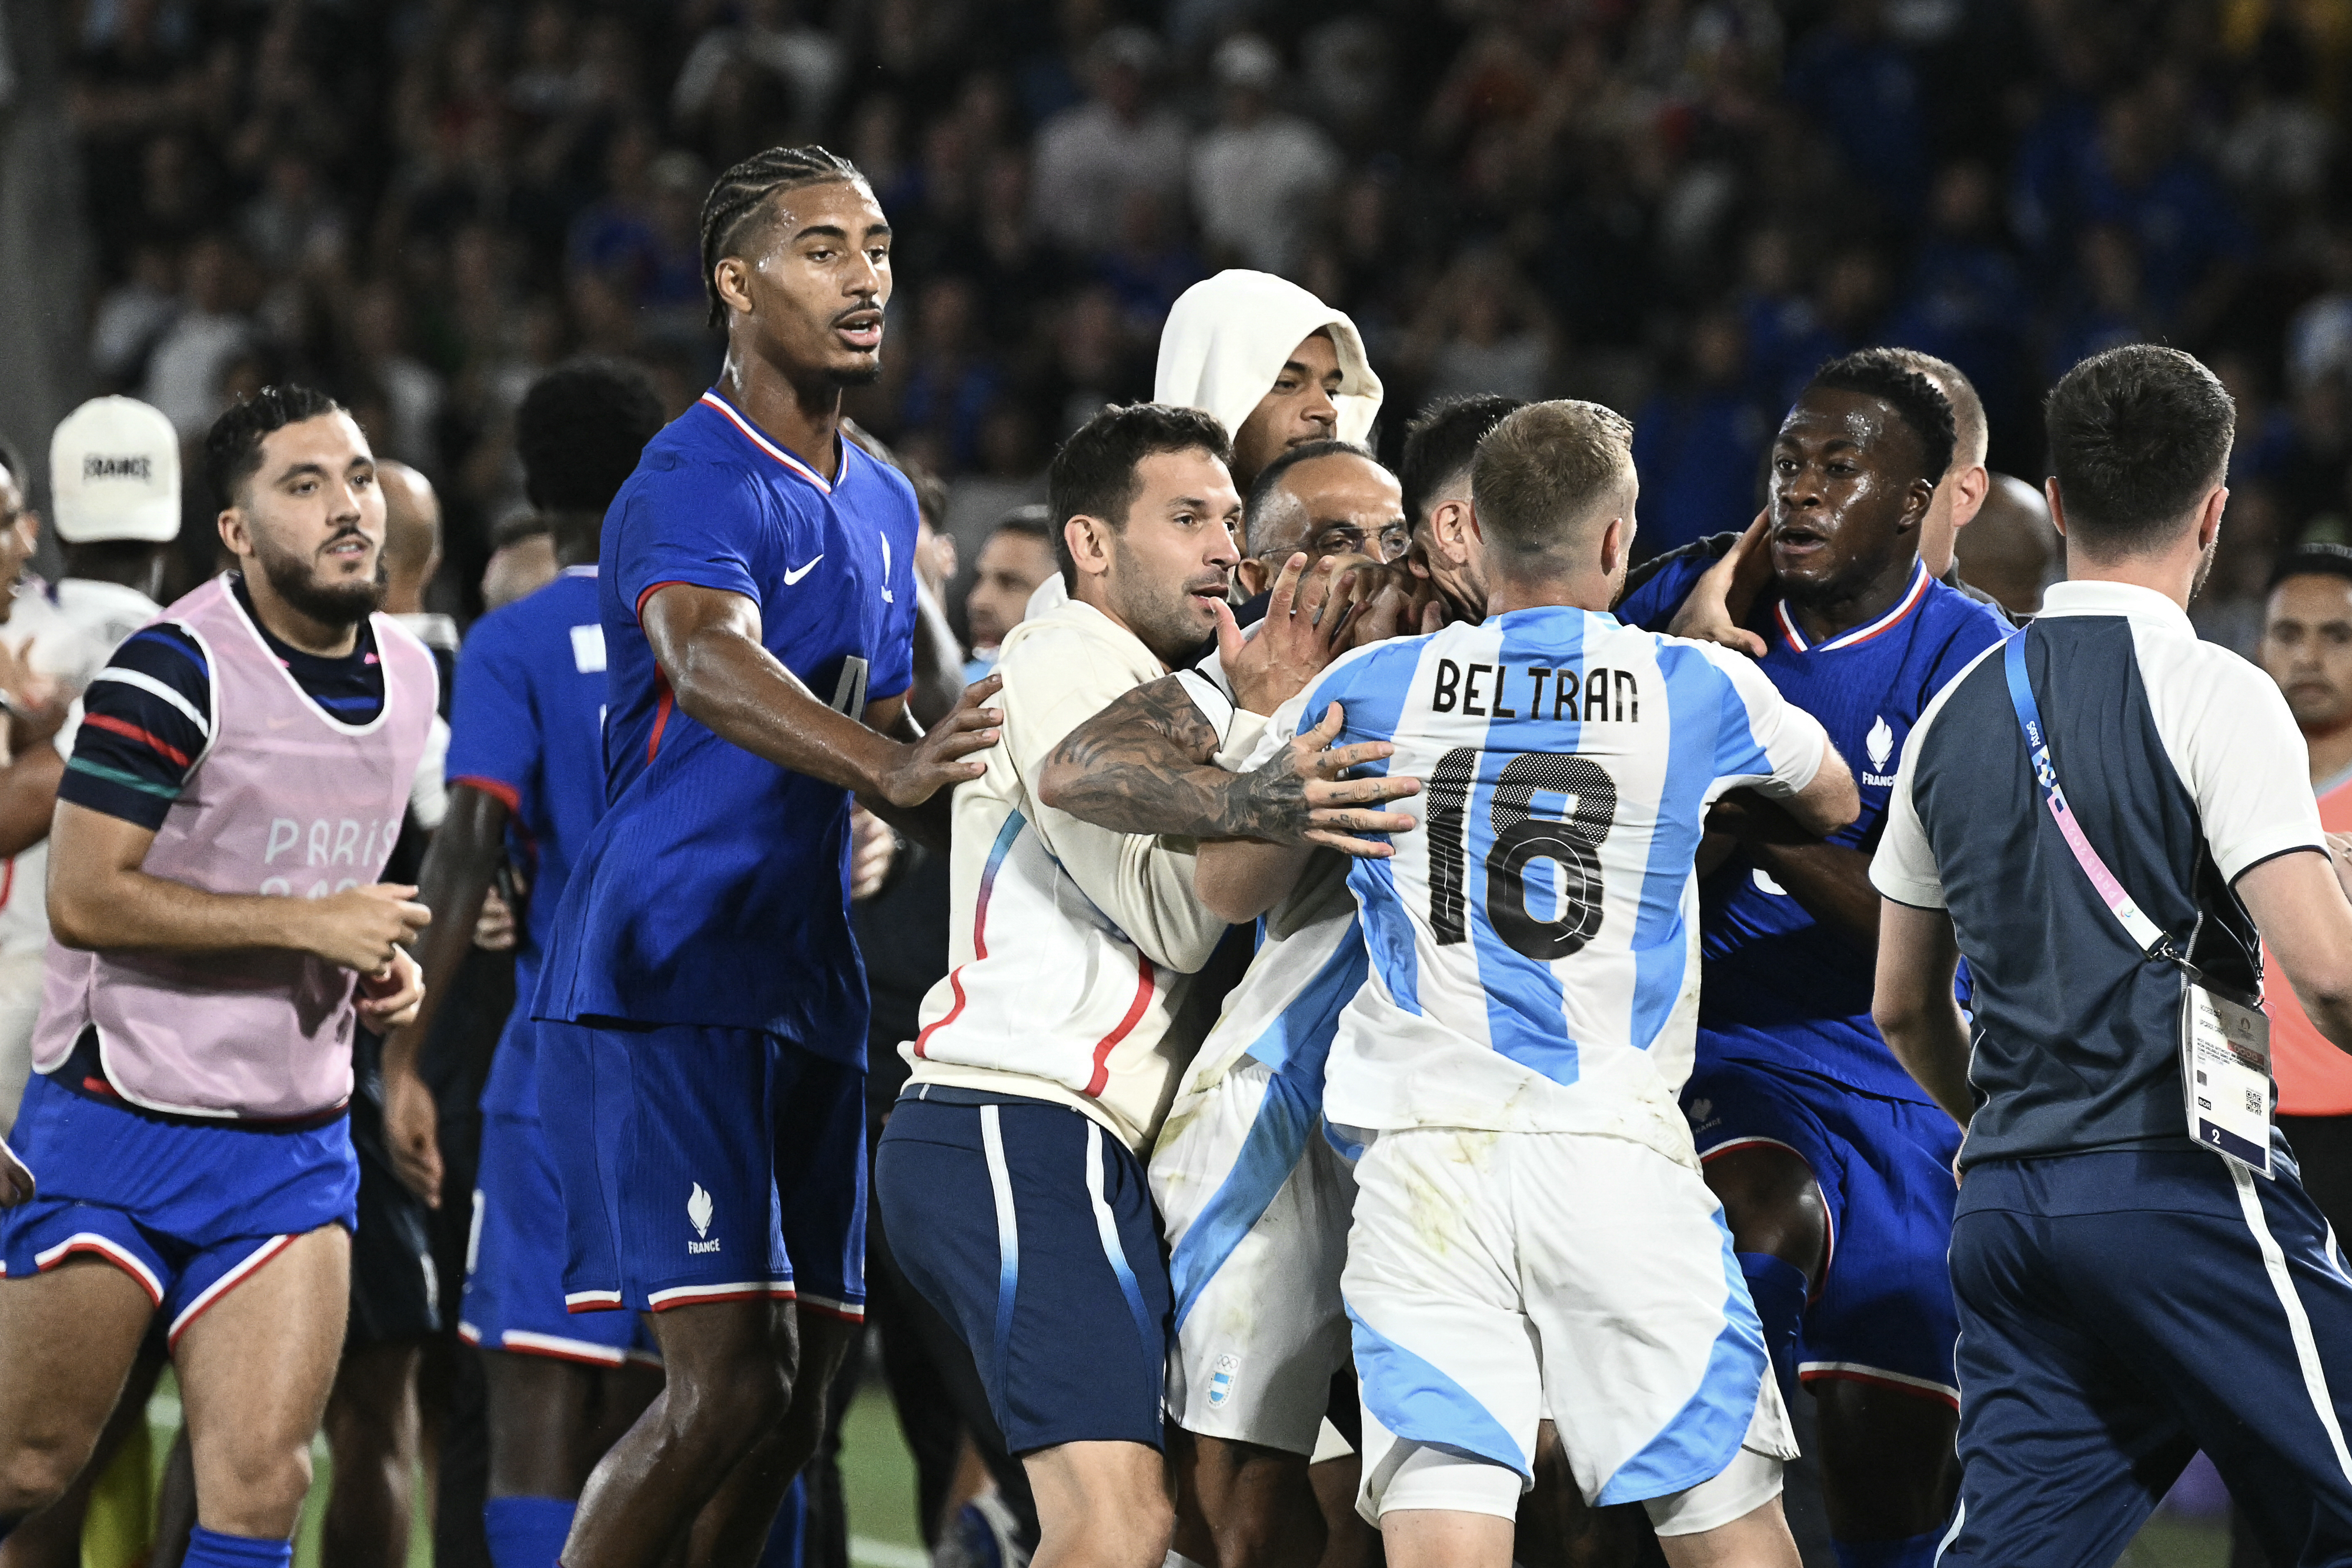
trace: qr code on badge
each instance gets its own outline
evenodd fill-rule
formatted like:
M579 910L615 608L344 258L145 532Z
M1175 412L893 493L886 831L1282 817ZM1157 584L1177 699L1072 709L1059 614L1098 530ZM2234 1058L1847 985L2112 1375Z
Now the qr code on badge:
M2245 1109L2248 1115L2260 1115L2263 1108L2263 1097L2260 1092L2252 1089L2249 1089L2244 1092Z

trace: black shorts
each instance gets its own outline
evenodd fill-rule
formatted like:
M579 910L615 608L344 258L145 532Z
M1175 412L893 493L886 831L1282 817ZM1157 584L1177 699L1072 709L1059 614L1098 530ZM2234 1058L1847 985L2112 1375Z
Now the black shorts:
M384 1134L379 1074L363 1052L351 1108L351 1133L359 1167L358 1221L352 1249L347 1351L389 1341L419 1339L434 1334L440 1328L438 1280L431 1251L428 1208L399 1179L390 1163Z

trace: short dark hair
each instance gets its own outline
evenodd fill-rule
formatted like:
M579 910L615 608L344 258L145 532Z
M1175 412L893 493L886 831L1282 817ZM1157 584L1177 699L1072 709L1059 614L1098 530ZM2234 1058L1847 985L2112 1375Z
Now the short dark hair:
M1244 502L1244 517L1245 550L1255 554L1255 524L1266 503L1289 470L1300 464L1339 455L1358 457L1379 465L1377 456L1360 444L1334 438L1308 441L1286 449L1259 472Z
M1011 533L1033 538L1049 545L1053 545L1055 533L1048 507L1042 503L1033 503L1009 510L992 525L989 534Z
M1048 471L1048 525L1066 587L1076 586L1076 567L1067 544L1066 525L1073 517L1087 516L1103 517L1115 530L1123 528L1140 487L1136 470L1142 460L1157 454L1203 450L1229 467L1233 457L1230 440L1218 419L1201 410L1160 403L1140 403L1104 408L1067 438L1053 459Z
M1573 536L1633 473L1631 422L1601 403L1560 399L1528 404L1507 416L1479 444L1473 464L1474 500L1483 538L1507 556L1524 561L1540 560L1575 543Z
M342 411L342 405L323 392L298 384L271 384L232 404L215 420L205 439L204 472L220 508L236 506L238 490L261 466L261 445L268 435L288 425Z
M515 444L523 470L525 494L533 506L548 510L603 514L635 467L644 447L664 425L663 408L650 376L642 367L615 358L574 359L542 374L531 383L516 412Z
M2265 585L2265 596L2286 580L2299 576L2332 576L2352 580L2352 546L2332 543L2319 542L2301 545L2283 554L2275 563Z
M1411 526L1418 528L1433 498L1469 470L1480 442L1501 421L1524 405L1523 401L1496 393L1480 393L1442 399L1428 405L1408 426L1398 470L1406 517Z
M1888 404L1916 436L1927 465L1922 476L1931 484L1939 483L1950 465L1957 441L1953 403L1931 379L1905 362L1901 350L1875 348L1858 350L1823 363L1803 389L1841 391L1874 398Z
M2196 359L2176 349L2135 343L2107 350L2077 363L2050 390L2044 408L2050 466L2058 482L2067 535L2096 554L2132 554L2166 543L2209 489L2223 477L2234 434L2235 403L2216 376Z
M737 162L720 174L705 198L700 218L700 252L703 280L709 303L708 324L714 329L724 324L725 309L715 288L715 264L734 248L748 222L756 217L768 197L779 191L822 183L864 182L865 176L850 161L820 145L771 148Z
M1896 347L1884 350L1899 363L1922 374L1945 394L1950 404L1955 435L1954 462L1964 454L1975 454L1979 463L1989 442L1989 422L1981 399L1968 376L1950 361L1915 349Z

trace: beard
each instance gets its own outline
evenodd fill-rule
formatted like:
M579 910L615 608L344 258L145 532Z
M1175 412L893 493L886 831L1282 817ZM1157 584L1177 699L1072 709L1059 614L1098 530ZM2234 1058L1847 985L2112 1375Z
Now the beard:
M375 572L368 579L323 585L316 580L314 560L293 552L281 550L257 528L253 535L257 559L273 590L295 611L322 624L338 627L353 627L381 607L388 589L388 569L380 550Z
M830 379L840 388L852 389L875 384L882 376L883 367L879 350L865 362L856 366L833 370Z
M2215 539L2203 549L2189 590L2189 598L2193 601L2203 588L2214 566L2220 540L2218 533Z

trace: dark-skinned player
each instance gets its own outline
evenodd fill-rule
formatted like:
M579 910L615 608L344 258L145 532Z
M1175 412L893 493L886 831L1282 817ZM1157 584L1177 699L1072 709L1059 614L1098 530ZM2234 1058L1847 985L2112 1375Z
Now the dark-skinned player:
M984 680L926 737L910 716L918 501L907 479L841 435L841 391L877 378L890 281L890 229L868 183L846 160L812 147L772 149L730 168L713 186L700 220L705 280L729 346L719 382L652 441L604 517L598 601L607 663L606 812L586 837L556 919L537 995L541 1118L564 1198L567 1308L650 1312L667 1378L664 1394L605 1455L584 1487L563 1553L569 1568L651 1568L685 1534L697 1564L752 1562L793 1473L816 1448L831 1375L862 1328L866 990L847 912L851 794L885 810L908 812L982 769L969 755L994 742Z
M1886 352L1866 350L1824 365L1789 412L1771 449L1767 542L1774 578L1744 622L1763 645L1762 671L1854 760L1864 805L1857 822L1823 841L1799 831L1776 810L1738 791L1716 809L1701 860L1704 970L1696 1067L1682 1100L1783 1379L1799 1378L1816 1397L1822 1474L1833 1545L1844 1568L1906 1568L1930 1563L1955 1494L1956 1326L1947 1270L1958 1134L1888 1051L1869 1018L1878 905L1866 874L1905 737L1939 688L2008 629L1995 612L1929 577L1918 559L1919 537L1955 440L1951 405L1933 384ZM1620 620L1664 629L1709 563L1696 554L1672 561L1618 606Z

